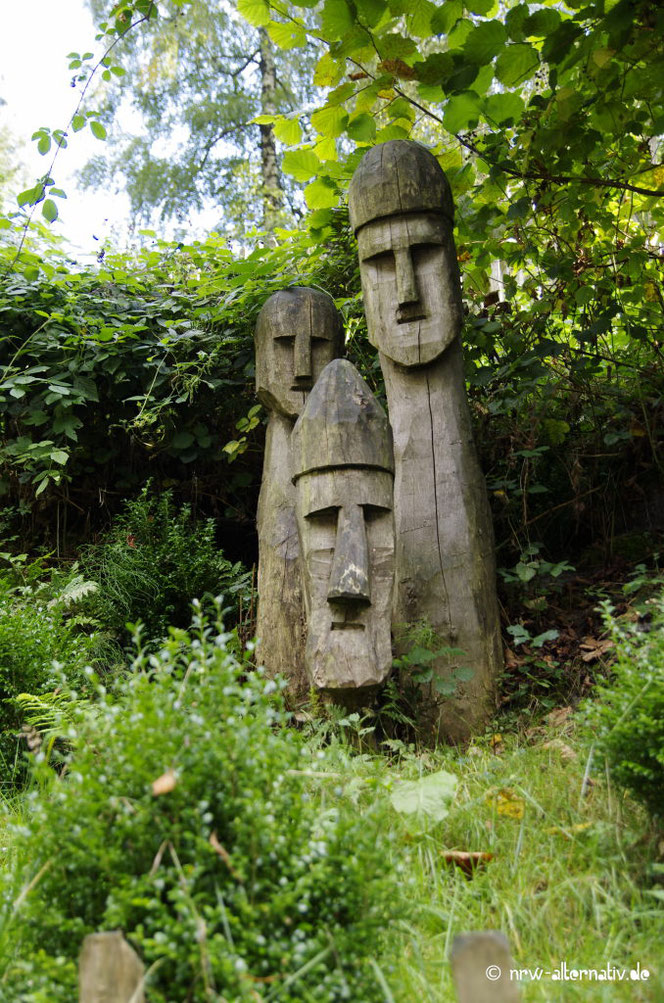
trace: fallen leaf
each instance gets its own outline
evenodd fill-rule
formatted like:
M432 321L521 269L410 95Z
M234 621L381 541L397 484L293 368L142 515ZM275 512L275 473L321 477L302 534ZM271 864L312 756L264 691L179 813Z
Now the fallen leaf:
M491 738L489 744L492 750L495 755L500 755L504 752L504 748L503 739L501 734L494 734Z
M524 800L520 797L512 789L501 789L497 793L491 791L487 794L486 799L495 801L497 813L500 815L518 820L522 819L525 811L525 805Z
M174 770L171 768L166 771L152 783L152 791L154 796L164 795L173 791L177 783L177 777Z
M445 771L438 772L426 775L415 781L402 781L393 789L390 798L393 807L400 813L414 816L421 821L426 820L436 823L441 821L447 816L450 804L454 796L457 780L455 776Z
M568 840L571 835L584 831L591 827L592 823L588 822L589 823L581 823L567 827L560 827L556 826L550 827L545 830L546 834L561 835Z
M542 748L554 750L559 752L562 759L568 761L572 761L577 759L577 752L560 739L556 738L543 743Z
M589 636L584 638L583 642L579 646L583 653L581 656L583 661L588 663L597 660L608 651L614 648L614 642L609 639L599 640Z
M494 858L494 854L489 852L479 851L441 851L441 855L444 863L460 868L468 877L472 877L474 871Z
M547 724L551 727L559 727L565 724L567 720L572 713L572 706L564 706L566 707L557 708L550 712L546 717Z

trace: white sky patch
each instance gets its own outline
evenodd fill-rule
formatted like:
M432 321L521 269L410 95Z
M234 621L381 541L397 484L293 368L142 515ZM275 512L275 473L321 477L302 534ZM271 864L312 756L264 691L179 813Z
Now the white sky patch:
M0 106L0 121L10 128L25 163L25 187L29 187L48 170L52 154L40 156L30 136L43 125L53 130L66 127L78 104L80 84L70 86L76 72L68 69L68 52L94 52L96 62L109 42L95 42L97 31L85 0L20 0L20 4L3 0L2 27L0 34L0 96L6 103ZM95 139L87 127L76 134L69 129L67 148L60 151L51 175L56 186L66 191L67 199L56 199L60 217L51 227L70 241L72 253L81 261L95 257L108 237L116 249L121 250L131 242L129 201L125 193L107 192L81 188L75 175L92 156L104 153L105 143ZM203 236L217 221L218 214L202 213L189 220L187 239ZM113 128L137 134L140 130L140 116L126 108ZM81 112L95 110L94 82L82 107ZM159 236L173 237L173 226L159 225ZM122 42L113 51L118 64L122 65Z

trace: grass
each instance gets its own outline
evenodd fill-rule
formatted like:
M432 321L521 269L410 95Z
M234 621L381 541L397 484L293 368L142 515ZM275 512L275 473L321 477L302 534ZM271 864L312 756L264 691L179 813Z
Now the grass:
M516 968L554 971L565 961L569 969L648 968L651 976L647 982L551 981L520 981L524 1001L659 1001L664 999L664 906L651 892L656 875L651 862L664 853L664 844L641 809L613 787L603 762L589 760L588 738L581 723L566 718L523 734L488 735L465 750L444 749L419 754L401 749L397 756L353 755L339 745L339 774L347 779L340 785L318 777L314 783L334 788L338 797L353 797L359 804L398 781L442 768L458 776L458 788L447 818L426 832L411 831L403 817L393 814L394 853L413 889L414 911L401 928L402 948L398 961L380 962L396 1002L451 1003L456 999L448 957L455 936L468 931L493 929L502 931L510 942ZM494 857L468 877L458 867L445 863L443 853L451 850L488 852Z

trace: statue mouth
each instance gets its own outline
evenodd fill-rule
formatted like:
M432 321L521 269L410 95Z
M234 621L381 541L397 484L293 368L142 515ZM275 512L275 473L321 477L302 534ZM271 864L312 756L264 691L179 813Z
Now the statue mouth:
M298 381L292 384L291 389L293 391L307 392L311 390L313 386L312 380L308 379L303 379L305 380Z
M365 630L365 624L357 621L332 621L331 626L331 630Z

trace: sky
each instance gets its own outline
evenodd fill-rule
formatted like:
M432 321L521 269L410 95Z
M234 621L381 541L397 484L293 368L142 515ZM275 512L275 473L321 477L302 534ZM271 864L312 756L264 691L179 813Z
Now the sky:
M102 42L95 42L96 29L84 0L22 0L18 3L2 0L3 6L0 40L0 97L7 103L0 107L0 121L10 128L25 163L26 183L17 188L28 187L49 168L50 156L41 157L30 136L43 125L52 130L65 127L75 110L79 96L78 89L70 87L73 72L68 69L68 53L91 51L98 57L102 52ZM129 204L126 195L82 189L75 176L91 156L104 152L104 143L94 138L87 128L77 133L70 132L67 149L61 150L51 173L56 185L67 193L67 200L57 199L60 217L53 225L53 229L71 241L77 257L95 256L114 227L114 245L120 249L128 240Z

